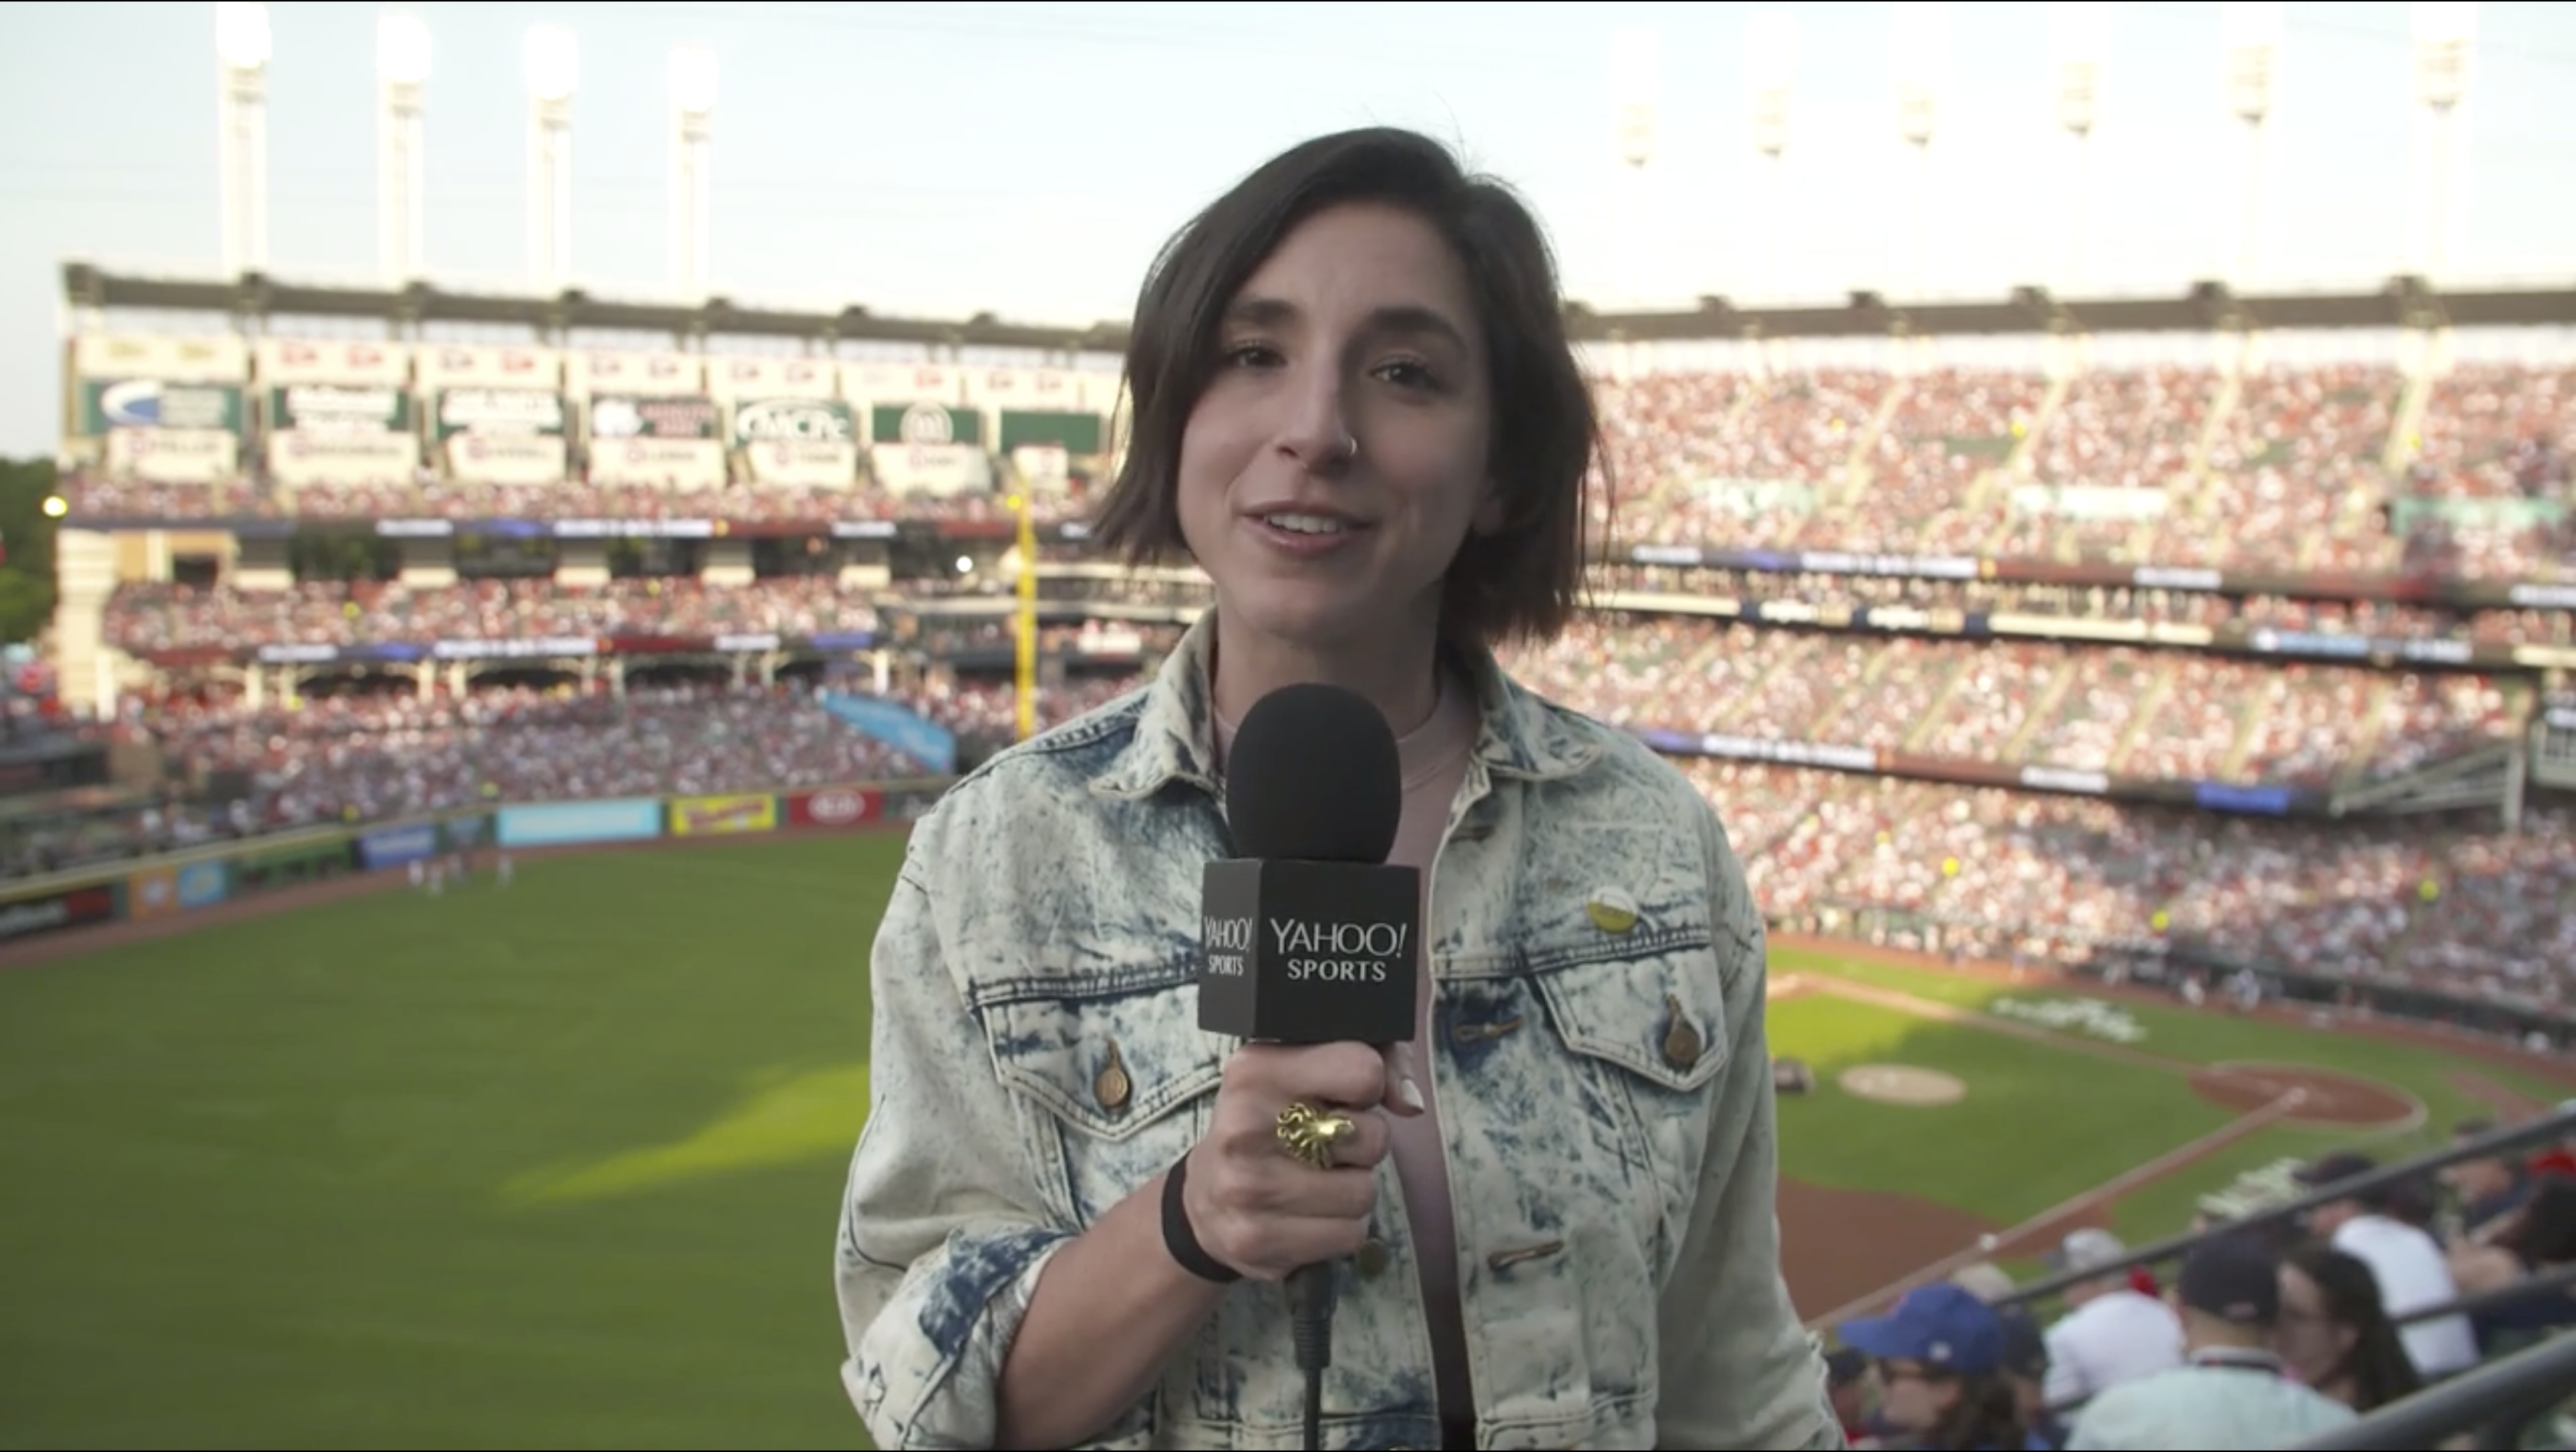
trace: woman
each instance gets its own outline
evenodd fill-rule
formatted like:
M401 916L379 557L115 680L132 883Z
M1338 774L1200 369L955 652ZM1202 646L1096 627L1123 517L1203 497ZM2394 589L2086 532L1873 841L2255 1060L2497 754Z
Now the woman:
M1884 1446L1909 1452L2045 1452L2052 1445L2029 1426L2007 1365L2010 1337L2003 1316L1967 1288L1944 1281L1905 1292L1887 1316L1841 1323L1835 1333L1844 1346L1874 1359L1882 1387L1877 1420L1887 1430Z
M1147 689L1003 753L959 783L915 829L872 958L874 1105L853 1159L837 1256L850 1392L880 1446L1297 1447L1305 1402L1279 1281L1302 1264L1338 1261L1334 1359L1322 1386L1326 1444L1838 1447L1819 1351L1794 1318L1780 1273L1762 925L1719 822L1679 774L1621 734L1529 695L1495 666L1494 641L1553 636L1576 603L1595 414L1565 337L1548 248L1522 204L1419 135L1370 129L1304 143L1251 174L1175 237L1143 285L1127 358L1132 444L1095 531L1132 560L1194 557L1217 598ZM1233 723L1271 689L1327 681L1372 699L1402 742L1407 798L1394 860L1423 868L1427 956L1419 1035L1408 1045L1234 1046L1195 1025L1199 870L1227 853L1220 782ZM1303 1164L1282 1141L1299 1116L1349 1124L1329 1162Z
M2420 1390L2421 1382L2394 1325L2385 1312L2376 1278L2366 1263L2323 1242L2309 1242L2290 1250L2280 1270L2280 1311L2276 1329L2276 1349L2286 1367L2300 1382L2364 1415Z

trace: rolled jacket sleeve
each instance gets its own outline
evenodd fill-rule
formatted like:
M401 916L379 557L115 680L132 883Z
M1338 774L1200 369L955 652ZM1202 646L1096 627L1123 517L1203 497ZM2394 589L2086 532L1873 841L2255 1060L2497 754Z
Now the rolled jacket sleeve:
M1799 1322L1783 1279L1776 1202L1778 1168L1774 1086L1765 1029L1766 938L1745 877L1713 812L1704 813L1703 833L1709 855L1711 901L1721 953L1730 953L1724 999L1731 1032L1730 1058L1717 1092L1700 1186L1677 1269L1660 1305L1658 1443L1661 1448L1833 1449L1847 1445L1827 1391L1827 1373L1817 1341Z
M1044 1263L1072 1232L1052 1224L1026 1180L1013 1107L991 1067L990 1052L942 949L941 909L923 885L922 864L938 850L938 826L919 823L871 953L871 1103L846 1184L835 1257L837 1292L847 1349L842 1378L873 1440L884 1449L989 1448L995 1444L1000 1373Z

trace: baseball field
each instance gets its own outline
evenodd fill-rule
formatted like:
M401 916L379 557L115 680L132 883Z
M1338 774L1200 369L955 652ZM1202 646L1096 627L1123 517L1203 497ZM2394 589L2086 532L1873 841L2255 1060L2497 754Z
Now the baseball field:
M829 1261L838 1192L867 1101L865 954L901 843L894 836L849 832L521 859L506 887L486 873L434 897L385 873L215 908L185 920L65 934L0 955L0 1447L824 1447L862 1443L839 1383ZM1818 1321L1974 1258L2019 1258L2081 1223L2148 1237L2180 1228L2198 1195L2270 1165L2349 1145L2391 1154L2428 1143L2457 1118L2566 1095L2533 1060L2397 1029L2323 1031L2299 1018L1917 963L1844 945L1780 941L1773 955L1772 1047L1813 1067L1815 1090L1782 1100L1783 1226L1800 1311Z

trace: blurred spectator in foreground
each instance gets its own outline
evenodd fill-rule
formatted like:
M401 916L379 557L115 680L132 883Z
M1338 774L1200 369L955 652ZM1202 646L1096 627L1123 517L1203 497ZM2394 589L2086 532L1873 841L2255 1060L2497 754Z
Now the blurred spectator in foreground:
M2459 1292L2440 1247L2426 1230L2391 1215L2389 1196L2376 1189L2327 1202L2307 1212L2308 1229L2370 1267L2388 1316L2402 1321L2409 1313L2457 1301ZM2417 1372L2428 1381L2448 1377L2477 1363L2478 1353L2472 1327L2465 1315L2452 1314L2400 1325L2400 1337ZM2351 1152L2325 1156L2299 1171L2295 1178L2304 1189L2319 1190L2367 1176L2378 1168L2371 1158Z
M2377 1281L2366 1262L2323 1242L2312 1240L2290 1250L2280 1270L2280 1312L2274 1344L2291 1376L2364 1415L2415 1393L2423 1384L2383 1303Z
M2172 1310L2159 1300L2139 1293L2119 1263L2129 1254L2125 1243L2106 1229L2086 1228L2072 1232L2048 1258L2051 1268L2065 1273L2101 1272L2066 1287L2062 1298L2069 1311L2047 1330L2048 1371L2045 1387L2047 1405L2061 1408L2078 1404L2124 1382L2182 1365L2181 1325Z
M2280 1313L2280 1272L2275 1257L2259 1244L2226 1235L2204 1243L2185 1259L2176 1276L2174 1296L2183 1332L2186 1361L2181 1367L2126 1382L2093 1399L2076 1417L2068 1452L2179 1452L2183 1449L2249 1449L2279 1447L2356 1420L2353 1409L2289 1378L2272 1344Z

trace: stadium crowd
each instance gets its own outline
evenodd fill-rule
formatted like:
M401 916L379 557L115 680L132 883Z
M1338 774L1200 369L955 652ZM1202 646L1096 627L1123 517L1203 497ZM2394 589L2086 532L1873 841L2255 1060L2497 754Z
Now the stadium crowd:
M2091 368L2060 378L2038 369L1936 367L1913 373L1829 367L1768 372L1658 370L1598 380L1611 485L1595 507L1625 543L1751 543L1770 548L2097 558L2172 566L2463 571L2489 577L2528 578L2565 572L2576 544L2566 510L2576 369L2464 362L2417 385L2393 365L2277 363L2229 372L2171 365ZM750 485L687 491L570 480L546 486L460 484L424 469L410 486L273 485L247 477L196 487L149 484L81 469L63 487L75 517L721 518L753 523L918 519L986 522L1010 516L988 495L900 498L864 476L841 490ZM1048 522L1081 513L1080 479L1033 502Z

